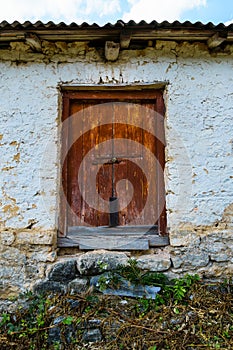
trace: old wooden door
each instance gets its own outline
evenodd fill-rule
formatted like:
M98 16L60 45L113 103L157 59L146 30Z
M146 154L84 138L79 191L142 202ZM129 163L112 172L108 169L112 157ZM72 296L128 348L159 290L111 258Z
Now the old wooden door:
M85 231L83 227L109 227L113 221L125 229L131 227L156 228L156 233L166 234L164 183L163 177L164 161L164 107L161 91L101 91L97 92L87 91L72 92L66 91L64 95L63 110L63 149L62 164L63 180L62 216L66 232L79 233Z

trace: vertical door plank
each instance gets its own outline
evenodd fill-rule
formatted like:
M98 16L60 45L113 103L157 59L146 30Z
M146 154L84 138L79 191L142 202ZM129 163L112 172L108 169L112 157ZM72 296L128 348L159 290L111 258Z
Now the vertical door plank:
M78 170L77 166L82 162L82 155L83 137L82 133L83 125L83 118L84 104L80 101L71 104L70 113L69 131L70 135L70 140L68 156L68 184L69 188L68 195L68 202L70 206L69 215L69 226L77 226L81 224L81 209L83 204L83 200L81 194L84 189L79 187L78 178ZM84 176L81 172L81 178Z
M60 212L58 226L59 224L58 232L58 236L61 237L65 236L67 231L67 201L66 201L68 189L68 176L67 171L68 173L67 164L67 160L66 156L68 148L68 141L69 137L68 130L68 125L66 121L69 115L69 105L70 101L68 96L63 96L62 103L62 115L61 138L62 145L61 154L61 164L62 172L61 177L60 204Z
M97 105L99 106L97 116L98 114L98 124L99 124L97 140L98 152L98 158L96 158L98 165L99 170L98 173L98 177L96 178L97 188L98 186L99 201L98 205L99 209L99 215L97 225L100 226L105 226L109 225L109 210L110 204L109 200L112 195L112 169L111 160L113 156L113 122L114 118L113 109L113 105L111 101L101 101L101 105ZM106 208L103 212L103 205L100 203L104 201Z

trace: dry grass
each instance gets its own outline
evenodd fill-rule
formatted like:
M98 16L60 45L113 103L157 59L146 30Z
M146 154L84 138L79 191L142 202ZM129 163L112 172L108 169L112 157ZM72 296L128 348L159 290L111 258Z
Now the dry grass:
M161 306L155 300L126 298L113 296L105 296L91 292L87 295L43 297L35 300L33 295L29 297L30 308L24 306L15 311L7 322L2 322L0 340L0 350L23 349L37 350L50 349L90 349L113 350L118 349L131 350L163 350L167 349L174 350L225 349L233 349L233 298L232 293L233 289L231 285L205 285L200 282L195 282L180 303L176 303L171 299ZM50 330L57 327L53 322L58 316L64 316L63 320L59 325L61 332L61 343L48 344L47 339ZM83 332L94 327L99 328L103 337L102 341L94 343L83 343ZM26 326L22 328L22 320L25 320ZM40 326L37 319L42 319Z

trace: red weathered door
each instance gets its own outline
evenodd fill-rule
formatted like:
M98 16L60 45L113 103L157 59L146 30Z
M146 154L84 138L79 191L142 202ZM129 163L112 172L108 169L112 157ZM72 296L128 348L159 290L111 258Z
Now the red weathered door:
M93 226L109 226L111 211L118 210L119 226L130 225L146 225L151 226L159 224L161 232L165 230L165 212L163 170L164 166L164 135L163 102L161 92L102 92L97 93L91 92L67 93L64 100L67 105L63 114L63 172L63 186L66 203L63 209L66 213L66 227ZM117 198L117 202L109 204L112 197ZM117 209L113 209L115 203L117 204Z

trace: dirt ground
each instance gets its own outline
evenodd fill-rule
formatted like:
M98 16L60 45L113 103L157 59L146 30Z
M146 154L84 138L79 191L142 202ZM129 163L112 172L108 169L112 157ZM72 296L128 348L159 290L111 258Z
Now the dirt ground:
M3 312L0 318L0 350L23 349L37 350L50 349L92 349L157 350L181 350L218 349L233 349L233 287L231 283L213 284L205 284L197 280L184 294L183 298L178 302L171 293L164 302L163 293L155 300L143 298L130 298L115 296L109 296L91 291L78 295L62 295L34 296L29 293L18 305L14 312Z

